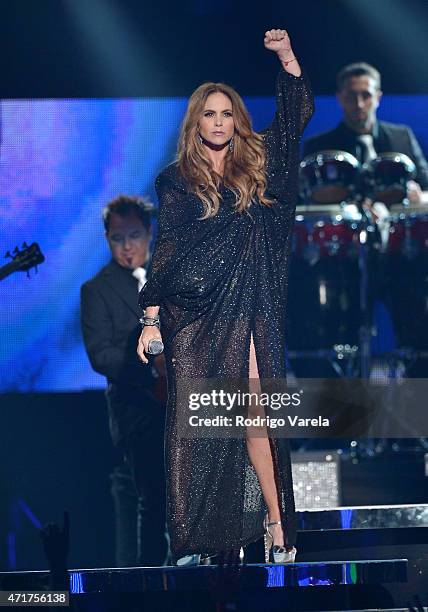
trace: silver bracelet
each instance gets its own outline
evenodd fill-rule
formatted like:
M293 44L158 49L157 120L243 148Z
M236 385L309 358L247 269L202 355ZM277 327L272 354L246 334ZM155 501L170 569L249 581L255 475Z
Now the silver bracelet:
M160 320L146 317L143 317L138 320L143 328L146 326L156 326L159 330L160 328Z

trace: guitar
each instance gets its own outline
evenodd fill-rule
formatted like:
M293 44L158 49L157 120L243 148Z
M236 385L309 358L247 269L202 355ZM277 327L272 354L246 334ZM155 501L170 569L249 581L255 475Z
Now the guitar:
M8 251L4 257L10 257L12 261L0 267L0 281L16 271L26 271L29 277L29 270L34 267L37 268L37 266L45 261L45 258L41 251L39 246L37 243L33 243L29 246L24 242L20 251L17 246L13 251L12 254Z

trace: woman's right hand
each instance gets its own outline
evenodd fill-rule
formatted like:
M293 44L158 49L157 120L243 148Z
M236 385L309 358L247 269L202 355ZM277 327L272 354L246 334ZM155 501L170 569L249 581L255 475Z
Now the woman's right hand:
M162 341L161 333L157 326L145 326L142 331L139 340L137 349L137 353L141 360L142 361L147 364L148 363L148 359L145 354L148 349L148 345L151 340L154 339Z

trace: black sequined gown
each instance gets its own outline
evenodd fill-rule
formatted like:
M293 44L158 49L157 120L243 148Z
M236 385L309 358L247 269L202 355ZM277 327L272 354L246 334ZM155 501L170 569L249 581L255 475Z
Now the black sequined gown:
M168 506L168 525L174 557L196 553L214 554L220 551L236 549L260 538L263 533L262 523L266 509L254 469L249 461L245 439L182 439L177 434L177 380L181 378L248 378L251 333L253 337L260 378L285 378L285 326L289 252L298 186L299 142L301 134L313 111L312 95L305 75L296 77L280 69L276 90L277 110L273 123L264 134L267 157L267 196L276 200L272 208L254 203L247 213L237 213L233 206L236 196L228 189L222 186L220 210L216 216L199 222L203 209L199 199L187 190L175 164L166 167L157 178L156 187L159 200L158 235L147 282L140 294L141 308L160 305L161 332L165 347L168 387L166 455ZM286 439L270 439L286 546L294 545L296 537L295 514L289 449Z

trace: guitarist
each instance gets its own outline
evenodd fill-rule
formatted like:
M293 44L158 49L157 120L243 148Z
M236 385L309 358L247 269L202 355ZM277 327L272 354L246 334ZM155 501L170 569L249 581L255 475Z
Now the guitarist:
M164 564L167 554L167 542L165 532L165 485L163 451L163 443L166 384L163 355L151 357L147 366L138 359L136 350L140 332L138 294L145 281L145 272L149 259L149 247L151 236L151 218L152 206L135 197L120 196L108 204L103 211L105 234L112 256L111 261L81 287L81 323L85 345L92 367L107 378L108 386L106 392L110 430L114 444L122 450L126 464L130 469L138 495L138 528L126 552L130 523L118 509L124 505L116 502L117 537L116 560L118 565L131 565L158 566ZM121 481L115 492L124 490L122 500L127 496L132 499L132 492L126 492L126 473L120 470ZM129 552L137 535L137 560Z

